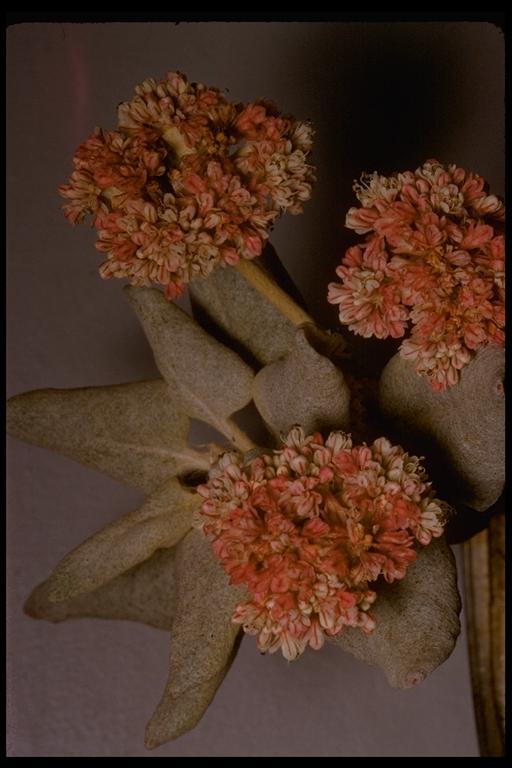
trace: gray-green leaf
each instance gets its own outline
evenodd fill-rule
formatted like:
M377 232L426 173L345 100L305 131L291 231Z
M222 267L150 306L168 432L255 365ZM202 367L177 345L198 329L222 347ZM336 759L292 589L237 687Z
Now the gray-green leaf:
M153 748L186 732L194 727L203 715L230 666L236 651L235 644L240 628L231 622L232 611L244 594L242 590L229 585L229 581L210 545L198 531L192 531L178 544L176 566L177 600L176 612L171 634L169 678L163 696L146 730L146 747Z
M225 421L230 415L244 407L251 399L252 369L235 354L208 334L178 306L166 300L160 290L127 286L125 291L141 322L153 350L157 365L177 398L188 415L205 421L225 434Z
M110 386L105 386L65 390L53 389L31 391L12 397L7 403L7 428L12 437L52 450L106 473L119 480L148 492L155 490L167 479L181 472L208 468L208 457L188 448L187 441L190 420L180 409L163 379Z
M407 435L408 445L425 455L433 468L430 473L435 480L437 489L455 501L481 511L488 509L499 497L504 487L505 475L505 402L503 386L504 364L504 350L496 345L490 344L479 351L469 365L462 369L459 383L443 392L433 392L425 377L417 375L411 362L398 355L392 358L383 371L379 387L379 400L383 414L394 421L400 432ZM450 482L445 489L442 482Z
M65 557L57 566L47 582L48 598L53 601L62 601L83 593L91 592L137 564L147 559L159 548L175 546L191 528L193 511L200 505L200 497L194 492L184 487L174 478L169 480L157 491L153 493L139 509L116 520L88 539Z
M377 589L378 597L371 611L376 620L376 627L370 635L365 635L358 629L349 628L331 640L334 644L351 653L360 660L381 667L392 687L405 688L419 683L448 658L452 651L460 631L459 613L461 604L457 586L455 561L450 548L442 538L421 549L414 564L410 566L404 579L393 584L379 584Z
M318 430L322 432L337 429L349 429L349 413L350 391L340 370L326 357L316 350L317 331L313 325L306 325L296 330L294 348L282 359L268 365L255 376L253 387L253 397L260 414L275 434L287 433L294 425L301 425L307 434Z
M213 321L217 326L237 347L249 352L256 362L263 365L273 362L287 353L294 345L295 326L285 317L235 269L215 269L207 278L199 277L190 284L190 292L193 306L198 308L200 314L209 324Z
M150 558L92 592L57 603L48 600L49 581L44 582L35 588L25 605L25 612L33 618L54 622L60 622L75 618L93 618L134 621L143 623L159 629L170 629L174 617L176 602L174 569L175 549L159 549Z

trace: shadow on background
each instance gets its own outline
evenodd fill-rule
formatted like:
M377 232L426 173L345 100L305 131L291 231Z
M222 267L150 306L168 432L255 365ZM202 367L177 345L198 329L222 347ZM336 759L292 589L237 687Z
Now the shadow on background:
M336 279L335 270L345 249L356 242L360 236L344 228L345 213L357 202L352 189L353 180L359 178L361 172L377 170L384 174L415 168L428 158L435 157L442 162L455 162L454 144L462 121L469 121L468 81L474 64L468 59L467 40L460 30L467 28L489 30L488 25L442 24L342 24L332 23L313 30L310 40L301 50L290 51L289 69L297 74L303 104L310 104L310 111L303 116L312 118L315 130L313 161L316 165L318 179L311 201L307 204L304 225L309 228L306 238L315 245L314 257L303 261L307 303L319 321L329 327L336 327L336 308L329 306L325 298L327 283Z

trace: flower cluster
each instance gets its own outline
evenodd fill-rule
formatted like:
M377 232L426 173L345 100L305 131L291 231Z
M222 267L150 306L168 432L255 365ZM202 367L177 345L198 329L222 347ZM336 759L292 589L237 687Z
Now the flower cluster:
M328 302L339 305L340 320L356 333L365 336L402 338L411 322L411 335L401 343L400 354L414 362L417 374L427 376L434 391L442 391L458 382L460 369L469 362L477 349L488 343L504 344L504 206L497 196L487 194L484 178L453 165L446 167L431 159L413 173L409 171L386 177L376 174L364 174L354 188L362 207L349 209L345 225L366 236L365 243L349 248L336 272L343 282L329 284Z
M99 129L80 146L73 159L75 168L68 183L58 190L66 198L65 215L74 225L90 214L99 236L97 248L107 256L100 270L102 277L128 277L133 285L163 284L168 298L176 297L197 274L207 275L217 265L236 264L241 257L251 259L260 254L274 220L283 212L301 213L303 202L310 198L313 171L307 160L313 139L310 125L280 114L270 102L260 101L247 105L230 103L217 89L190 82L181 73L169 73L161 83L149 78L136 88L133 100L118 106L118 129L110 132Z
M246 585L250 599L238 605L232 620L257 637L259 650L273 652L281 647L283 655L290 660L300 655L308 645L318 650L327 636L337 635L345 626L356 627L369 634L376 624L368 611L377 594L368 586L382 575L389 582L405 577L407 568L416 558L415 543L425 545L442 534L446 511L443 503L436 499L417 457L411 456L382 436L370 445L353 446L349 434L333 431L325 441L319 433L306 437L301 427L294 427L285 439L283 449L244 462L241 456L226 452L210 472L209 482L196 490L204 499L197 523L209 540L233 584Z

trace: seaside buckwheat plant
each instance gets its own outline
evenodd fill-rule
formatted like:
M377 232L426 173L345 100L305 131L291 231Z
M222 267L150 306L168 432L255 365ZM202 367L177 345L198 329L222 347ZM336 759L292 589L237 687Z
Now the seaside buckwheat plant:
M401 343L400 354L413 361L417 373L428 378L433 390L441 391L458 383L460 370L469 363L477 350L489 343L504 346L504 263L505 255L504 226L505 208L497 196L488 194L484 178L454 165L444 166L435 160L429 160L414 172L408 171L388 177L365 173L353 187L362 206L350 208L345 226L366 237L363 243L349 248L336 271L342 282L329 284L328 302L339 305L340 321L356 333L365 337L405 337L410 325L410 336Z
M408 567L416 558L416 545L425 546L442 534L448 508L435 497L419 459L381 437L369 445L353 446L349 434L334 431L324 440L319 432L306 437L302 428L296 427L285 438L283 448L244 463L241 454L225 453L210 473L208 483L197 488L204 500L197 520L234 585L246 585L251 599L237 605L232 619L248 633L257 635L258 649L272 653L280 648L286 659L295 660L309 645L316 650L322 647L325 636L336 636L346 627L357 627L370 634L376 623L368 611L378 595L369 586L381 576L389 582L404 578Z
M158 289L127 286L124 292L143 327L162 377L149 381L74 389L35 390L15 395L8 403L8 430L13 437L57 451L148 494L140 506L106 525L69 552L29 597L24 608L29 616L54 622L83 617L137 621L171 632L164 691L146 727L145 745L152 749L196 727L235 658L242 630L256 635L259 649L271 652L280 648L287 659L297 658L308 645L318 649L328 637L335 647L381 669L392 687L406 688L421 682L450 656L460 631L459 604L454 557L441 531L450 508L435 497L418 459L382 437L370 444L353 446L346 432L328 432L349 421L346 388L340 371L323 356L304 347L308 342L301 329L296 334L303 343L289 353L295 362L278 367L271 360L259 371L281 379L283 389L292 387L306 409L303 423L336 419L332 426L318 427L277 427L277 421L296 413L294 402L279 400L267 390L267 400L255 394L257 376L236 352L215 339ZM257 446L232 417L252 401L273 432L287 434L283 448L272 452L273 440ZM222 434L236 453L226 453L225 444L194 445L189 442L191 418L202 421ZM287 322L277 312L272 325ZM298 388L294 370L302 377Z
M145 745L152 749L191 730L200 721L235 658L243 632L256 636L257 649L293 660L330 640L333 646L381 669L392 687L405 688L419 684L451 655L461 628L455 559L443 532L454 509L436 496L420 458L384 437L393 418L394 392L417 416L416 399L401 395L408 378L426 390L407 363L391 387L360 365L342 335L317 327L271 247L259 260L275 220L286 211L297 215L310 196L315 172L309 161L313 130L263 99L247 104L231 102L219 91L170 71L161 82L149 78L136 87L133 99L120 105L115 130L98 129L76 150L70 182L60 187L66 218L74 225L88 218L97 232L97 248L105 257L99 274L129 280L123 292L141 324L160 374L151 380L73 389L43 389L16 394L8 403L8 431L14 438L61 453L146 494L144 501L76 546L31 593L24 606L28 616L53 622L89 617L136 621L171 632L164 690L146 727ZM348 251L338 272L344 283L330 285L329 300L340 305L340 319L361 335L401 337L413 325L401 348L438 391L456 382L460 368L485 344L503 345L504 210L499 199L486 193L481 177L431 161L414 173L364 176L356 190L362 207L350 209L346 223L367 239ZM436 408L449 399L450 418L438 417L465 456L447 467L482 465L477 458L490 452L481 436L491 432L481 414L475 419L478 441L453 418L457 398L440 398L427 390ZM469 485L485 501L500 488L499 453L495 465ZM456 393L461 398L481 360L496 346L479 353ZM196 445L194 431L201 424L214 432L216 442ZM189 283L193 318L174 301ZM502 382L494 368L487 376L491 393ZM431 457L406 436L403 445ZM490 399L479 394L487 415Z

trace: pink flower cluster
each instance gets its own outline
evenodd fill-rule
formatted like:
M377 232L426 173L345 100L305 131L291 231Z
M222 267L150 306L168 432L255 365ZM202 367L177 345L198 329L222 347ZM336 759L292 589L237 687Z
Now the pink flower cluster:
M411 335L401 343L400 354L414 362L417 374L427 376L434 391L442 391L458 382L460 370L470 361L476 350L488 343L504 344L504 206L497 196L487 194L484 178L453 165L445 167L435 160L429 160L414 172L408 171L389 177L365 173L354 188L362 207L349 209L345 225L366 236L364 244L349 248L336 272L343 282L329 284L328 301L339 306L339 319L356 333L365 337L402 338L411 322Z
M97 248L107 256L99 271L103 277L127 277L134 285L163 284L169 299L183 292L184 285L198 275L207 275L217 265L236 264L241 257L251 259L260 254L273 222L282 212L301 213L303 202L310 198L314 171L307 161L313 139L310 125L279 114L275 106L265 100L245 105L231 103L216 89L189 82L181 73L169 73L161 83L149 78L136 88L134 100L119 105L117 130L110 132L99 129L79 147L73 159L75 168L68 183L60 187L60 194L67 199L65 215L73 224L81 222L89 213L98 232Z
M335 636L346 627L358 627L368 634L376 624L368 610L378 595L368 585L382 576L389 582L405 577L407 568L416 558L415 543L425 545L442 534L447 509L434 495L417 457L408 455L400 446L394 446L384 437L370 445L353 446L349 434L333 431L325 441L319 433L306 437L301 427L294 427L284 440L284 448L244 463L241 455L225 453L211 471L208 483L197 488L204 500L196 522L209 540L233 584L246 585L250 598L237 606L233 618L248 634L256 634L259 650L273 652L280 648L287 659L295 659L308 645L319 650L326 636Z

